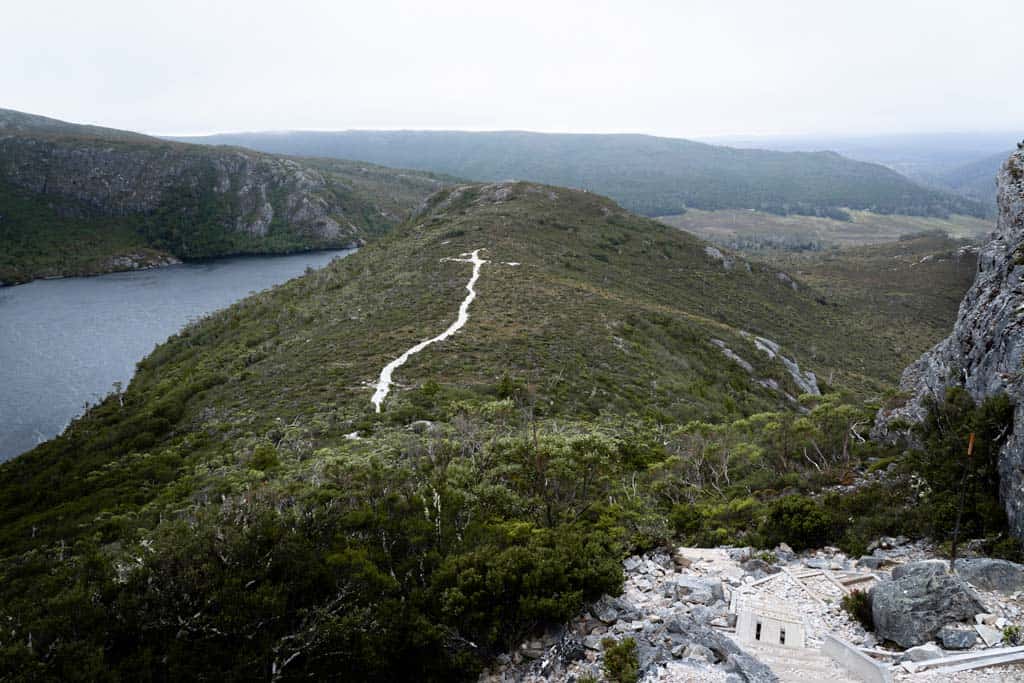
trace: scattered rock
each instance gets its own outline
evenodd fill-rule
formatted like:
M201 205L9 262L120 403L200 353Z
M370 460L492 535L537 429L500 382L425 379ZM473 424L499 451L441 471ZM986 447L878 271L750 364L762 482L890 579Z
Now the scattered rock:
M692 561L682 553L681 549L677 549L672 555L672 560L676 566L685 569L689 569L692 565Z
M784 563L790 562L796 558L796 554L788 544L784 543L780 543L773 551L773 552L778 560Z
M408 426L409 430L417 434L430 433L434 432L436 428L434 422L427 420L417 420L412 422Z
M805 558L803 561L804 566L814 569L830 569L830 562L828 559L820 558Z
M863 556L857 561L856 566L863 567L873 570L878 570L887 562L884 558L869 556Z
M709 245L704 248L705 253L709 258L722 264L723 268L726 270L732 270L735 261L732 257L725 254L718 248Z
M687 659L694 659L714 664L716 660L714 652L703 645L691 643L685 646L682 652L682 658Z
M612 624L620 620L627 620L631 621L639 616L639 613L623 600L605 595L591 607L591 614L597 619L606 624Z
M704 604L710 604L718 600L724 599L723 589L720 581L705 579L686 575L674 577L665 584L665 593L667 597L671 597L691 603Z
M681 636L687 641L701 645L711 650L718 661L724 661L726 671L738 674L749 683L770 683L778 680L769 667L742 651L731 639L708 628L689 621L674 619L667 624L667 631Z
M752 558L742 563L742 567L746 572L754 574L759 573L763 575L774 574L780 572L780 568L768 563L758 558Z
M990 626L980 624L975 626L977 632L987 646L992 647L1002 642L1003 638L1003 633L999 630Z
M938 658L944 656L943 650L934 643L926 643L928 644L909 648L901 656L899 661L906 661L919 662Z
M946 626L940 630L938 636L943 648L951 650L963 650L970 649L977 641L977 631L968 629Z

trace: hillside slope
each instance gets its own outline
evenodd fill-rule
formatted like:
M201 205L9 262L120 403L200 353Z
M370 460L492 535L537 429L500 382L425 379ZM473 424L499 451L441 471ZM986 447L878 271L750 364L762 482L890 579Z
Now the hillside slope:
M789 136L727 137L709 142L747 148L772 149L782 151L804 151L831 150L849 158L883 165L924 186L947 190L984 204L990 216L995 217L995 178L1002 163L1009 154L1014 142L1021 138L1021 131L1005 131L905 134L842 137L838 136Z
M841 403L811 371L860 396L886 385L877 369L890 341L874 338L867 323L774 269L746 262L666 225L629 214L604 197L528 183L457 186L434 196L416 217L342 261L240 302L183 330L141 362L129 388L92 409L59 437L0 466L0 653L0 673L33 680L117 677L123 680L221 678L330 678L340 671L355 680L472 680L484 662L536 630L569 619L587 601L620 590L622 553L663 542L678 531L743 543L731 528L745 525L754 543L771 543L780 531L760 531L760 500L842 476L850 465L850 432L863 422L862 411ZM461 303L469 318L450 338L425 346L396 369L379 413L372 402L382 368L456 322ZM837 523L844 530L855 517L840 509Z
M986 203L994 208L996 204L996 178L1002 165L1011 152L1007 151L985 157L940 173L935 178L935 182L941 187L946 187L964 196Z
M877 212L943 216L953 213L984 215L983 206L953 195L924 188L880 165L853 161L833 153L789 153L721 147L686 140L637 135L578 135L517 132L376 131L225 134L181 139L199 143L239 145L268 152L361 159L378 163L443 172L476 180L518 179L586 189L610 196L631 211L651 216L679 213L685 209L754 208L780 213L840 215L840 208L869 209Z
M271 253L350 246L404 218L412 208L445 183L441 178L340 161L308 163L239 149L219 149L169 142L129 132L72 124L7 110L0 110L0 283L19 282L38 277L104 272L163 263L171 256L184 259L250 253Z

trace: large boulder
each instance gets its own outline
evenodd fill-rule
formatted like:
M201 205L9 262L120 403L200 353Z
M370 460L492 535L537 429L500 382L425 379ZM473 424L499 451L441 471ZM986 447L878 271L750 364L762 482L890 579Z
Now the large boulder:
M913 647L934 640L939 631L948 624L971 619L978 613L985 611L978 596L963 580L956 576L936 571L936 564L924 562L904 565L898 578L891 581L879 583L869 592L876 636L892 641L905 648Z
M663 592L666 597L691 603L708 605L725 598L721 581L714 579L708 579L687 575L680 575L671 578L664 583Z
M955 570L958 575L975 587L982 590L1009 593L1024 590L1024 565L1011 562L1006 560L984 558L958 559L955 564Z
M632 621L640 618L640 612L630 604L622 599L605 595L590 607L591 616L605 624L612 624L618 621Z
M892 579L897 580L904 576L912 573L932 575L943 575L949 573L949 563L944 560L939 560L926 560L899 565L893 568L891 573Z
M943 647L948 650L964 650L969 649L977 642L977 632L972 628L960 628L948 626L941 629L938 635Z

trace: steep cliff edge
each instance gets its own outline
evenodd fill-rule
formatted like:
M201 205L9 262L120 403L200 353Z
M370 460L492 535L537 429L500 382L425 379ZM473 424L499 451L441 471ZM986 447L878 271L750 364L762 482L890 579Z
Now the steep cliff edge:
M116 270L120 257L147 247L185 259L245 253L269 253L349 246L399 220L412 207L443 184L440 180L420 173L418 185L397 215L381 207L372 193L361 192L353 175L366 174L368 168L345 162L328 166L236 148L215 148L169 142L129 132L74 124L0 109L0 239L8 255L0 261L0 281L19 281L42 276ZM84 245L88 260L74 258ZM409 185L409 174L403 174L400 182Z
M925 412L924 402L929 397L942 398L947 387L962 386L977 400L1005 392L1015 404L1014 429L1000 455L1000 493L1005 503L1011 528L1019 538L1024 538L1024 400L1024 385L1021 372L1024 353L1024 190L1024 152L1018 151L1007 160L998 174L998 215L996 229L979 255L977 278L962 302L952 334L905 370L899 387L908 398L902 405L885 407L877 415L875 433L878 438L895 438L902 424L921 421Z

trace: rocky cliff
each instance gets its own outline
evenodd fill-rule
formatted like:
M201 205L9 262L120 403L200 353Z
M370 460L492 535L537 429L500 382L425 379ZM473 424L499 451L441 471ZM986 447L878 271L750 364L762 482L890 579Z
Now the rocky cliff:
M161 140L129 132L68 123L0 109L0 188L10 197L0 203L0 241L31 255L19 263L4 264L21 279L63 273L38 266L48 255L40 245L73 251L90 238L74 235L70 223L85 220L96 237L105 238L113 225L121 226L123 236L112 245L124 250L151 247L178 257L207 257L241 253L265 253L348 246L398 220L390 205L386 211L373 196L361 191L364 178L351 177L380 169L313 163L236 148L199 146ZM407 208L411 208L441 185L439 180L424 177ZM12 203L34 202L41 211L14 210ZM93 254L107 264L118 252ZM395 172L395 183L410 183L406 177ZM67 221L66 229L58 230L53 224ZM57 208L43 216L42 207Z
M1024 385L1021 372L1024 353L1024 190L1024 152L1018 151L1007 160L998 174L998 215L996 229L979 255L977 278L962 302L952 334L924 355L903 373L900 389L909 398L900 406L883 408L877 417L875 435L884 439L896 438L901 426L922 420L925 412L924 402L929 397L941 398L948 387L962 386L977 400L1005 392L1016 405L1014 416L1014 434L1009 437L1000 455L1001 495L1005 503L1011 527L1018 537L1024 538L1024 400Z
M256 237L265 236L276 218L286 229L323 242L352 242L359 232L345 217L346 207L335 199L324 175L295 161L235 149L207 150L161 142L114 144L100 140L13 135L6 137L0 132L0 173L9 183L41 196L49 195L75 200L106 214L153 213L164 207L207 195L224 208L218 227Z

